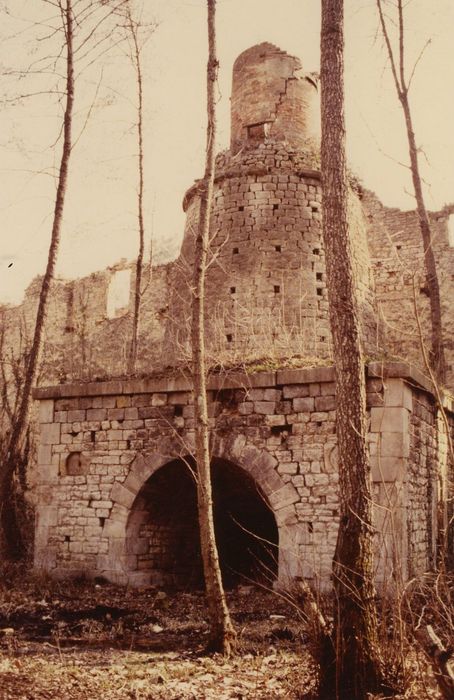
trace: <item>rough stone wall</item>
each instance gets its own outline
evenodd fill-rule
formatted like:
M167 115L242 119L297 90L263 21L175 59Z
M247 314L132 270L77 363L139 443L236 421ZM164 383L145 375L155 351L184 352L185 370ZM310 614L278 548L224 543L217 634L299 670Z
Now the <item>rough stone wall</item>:
M184 380L137 380L57 387L39 390L41 435L39 453L40 477L35 566L60 576L82 573L103 575L115 581L141 585L163 574L150 566L168 556L169 532L153 531L153 551L145 544L143 512L151 477L163 466L192 452L194 433L192 395ZM213 456L237 465L256 481L273 511L279 531L279 581L301 576L328 586L337 532L339 507L335 415L334 376L332 367L212 378L209 391ZM398 376L408 371L400 364L390 370L377 364L369 368L368 395L372 473L376 503L374 518L377 530L378 580L387 581L395 573L398 559L404 580L407 566L410 573L422 573L430 562L431 542L420 534L428 530L429 461L433 458L433 410L422 416L425 398L413 404L414 375Z
M331 338L329 325L325 262L321 226L321 188L319 171L309 168L317 163L313 151L291 150L286 144L266 141L233 157L230 151L217 157L215 194L211 222L210 264L206 281L207 316L206 334L212 361L219 364L269 357L281 358L295 354L311 360L329 359L331 355ZM170 311L171 317L166 342L178 359L189 356L188 346L194 236L197 229L200 200L197 183L185 196L185 206L188 218L181 254L172 271ZM361 208L353 191L351 197L352 245L364 344L369 355L381 354L382 342L378 328L371 269Z
M234 156L247 144L263 141L264 136L276 141L286 142L295 148L304 148L311 140L317 143L320 136L320 113L317 81L314 75L304 73L299 59L286 53L270 43L262 43L243 52L234 62L231 101L231 149Z
M69 281L53 280L44 331L44 343L38 384L47 384L81 379L86 380L124 375L127 370L127 358L130 344L135 273L134 264L122 264L101 272L94 273L87 277ZM162 367L163 356L162 347L165 320L168 310L168 277L169 265L153 267L149 285L146 281L150 272L147 265L144 270L144 293L142 298L137 373L153 371ZM23 303L16 307L6 306L1 310L4 332L3 347L6 354L12 351L19 355L30 343L34 325L41 283L38 277L27 289ZM122 270L131 270L129 298L124 306L110 318L107 313L109 286L116 273Z
M416 308L422 324L425 342L430 347L430 329L429 306L423 261L423 246L416 212L384 207L373 193L364 191L362 201L368 222L368 242L373 268L377 300L386 325L387 341L390 352L406 361L411 361L423 367L415 310L414 287L416 294ZM447 387L454 388L454 308L451 302L454 291L454 247L449 240L448 223L449 217L454 211L453 205L430 214L434 252L437 266L442 306L442 319L447 367Z
M95 571L114 579L139 583L151 574L140 570L135 538L121 563L127 570L115 570L111 557L103 558L110 546L109 531L119 525L112 524L116 506L133 505L136 495L129 491L133 479L138 480L132 466L139 452L167 454L170 461L193 446L193 408L189 391L130 393L126 383L114 382L102 388L110 394L42 401L39 465L41 477L36 548L36 566L58 574ZM251 474L268 497L281 529L290 528L287 534L281 534L282 557L281 576L304 574L312 578L328 576L335 543L337 522L336 468L330 457L334 444L334 388L332 369L307 371L324 382L312 381L298 387L285 383L274 389L275 377L266 373L256 382L265 386L248 386L250 380L241 388L211 392L210 413L216 424L217 446L213 451L228 456ZM68 475L68 456L75 453L82 455L84 474ZM128 393L114 393L123 387Z
M408 522L408 545L411 555L413 566L409 573L413 576L416 571L427 570L433 567L436 558L437 528L438 474L438 463L436 410L432 396L420 391L414 391L414 403L410 427L410 448L413 460L409 463L408 486L408 507L415 517Z

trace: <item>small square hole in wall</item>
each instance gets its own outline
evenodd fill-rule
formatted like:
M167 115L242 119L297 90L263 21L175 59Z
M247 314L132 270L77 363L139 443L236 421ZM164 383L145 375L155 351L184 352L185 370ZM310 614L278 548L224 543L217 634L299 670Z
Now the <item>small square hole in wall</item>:
M99 523L100 527L104 527L105 522L106 518L102 517L99 517Z
M271 435L276 436L289 433L291 432L291 425L277 425L271 427Z
M319 341L323 343L324 342L326 342L326 336L320 336L319 339Z
M274 285L274 293L276 294L280 293L280 285Z
M278 210L279 206L279 205L275 203L274 205L273 203L273 211L274 211Z
M281 245L276 245L275 247L275 251L277 252L281 252L282 248L281 249Z
M240 212L244 211L244 206L242 205L241 206L240 205L238 209Z
M322 279L322 274L321 272L317 272L316 275L316 279L319 281L323 280Z
M239 249L238 247L234 247L232 251L232 254L239 254Z
M314 255L319 255L320 253L320 249L318 248L314 248L312 252L313 252Z
M318 296L322 296L323 294L323 289L318 287L316 291Z
M174 416L177 417L181 417L183 414L183 406L181 405L175 405L174 410Z
M69 535L65 535L64 540L66 542L70 542L71 540L70 536Z
M230 292L231 294L235 294L236 292L236 287L232 286L231 288L230 286Z
M232 334L226 334L226 339L228 343L232 342L233 338Z
M396 245L396 250L399 251L402 249L402 245Z
M312 534L314 530L312 522L307 522L307 528L309 533Z

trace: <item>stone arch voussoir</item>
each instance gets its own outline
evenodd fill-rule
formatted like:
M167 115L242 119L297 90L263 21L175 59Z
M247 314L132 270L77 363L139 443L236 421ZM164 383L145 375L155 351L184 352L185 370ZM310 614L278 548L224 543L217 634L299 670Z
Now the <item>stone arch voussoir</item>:
M102 537L107 543L107 552L98 555L98 562L97 567L100 574L115 582L128 584L131 580L131 569L133 565L134 553L130 551L128 540L126 535L128 522L130 518L133 505L140 491L148 479L160 468L169 462L182 456L180 451L175 450L174 454L164 454L160 452L138 453L131 463L129 474L123 483L115 482L112 488L111 497L113 504L110 516L104 525Z
M127 537L127 530L133 506L140 491L151 476L163 466L176 459L183 459L189 451L182 446L172 445L172 449L165 453L159 452L139 453L131 463L129 474L123 483L116 482L112 488L111 497L113 504L111 515L104 525L103 536L107 542L107 553L98 555L98 571L111 580L121 583L131 582L135 576L131 573L135 556ZM248 443L244 435L218 439L213 447L213 458L226 460L235 464L251 476L258 485L274 515L279 533L279 579L283 581L287 549L292 548L297 520L294 504L299 500L299 494L291 483L284 481L277 471L278 461L268 452ZM138 583L141 574L136 574Z

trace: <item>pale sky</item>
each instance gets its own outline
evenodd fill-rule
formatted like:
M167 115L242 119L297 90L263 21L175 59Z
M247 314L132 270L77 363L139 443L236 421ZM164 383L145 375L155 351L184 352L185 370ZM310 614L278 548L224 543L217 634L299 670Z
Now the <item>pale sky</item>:
M91 116L73 152L57 273L64 278L77 277L137 255L135 196L137 182L134 133L134 75L122 48L118 47L83 74L76 88L76 137L81 131L91 104ZM153 236L155 248L177 249L185 221L181 205L184 192L203 171L205 131L206 11L205 0L142 0L144 19L159 22L143 53L145 114L146 219L148 235ZM3 104L0 114L0 240L0 302L18 303L31 279L44 270L51 227L55 182L47 168L58 163L60 151L51 146L59 134L58 106L47 95L26 100L20 105ZM405 131L378 26L375 0L346 0L346 86L349 162L367 187L375 191L386 205L408 209L413 207L408 162ZM407 6L407 39L409 72L425 43L431 39L418 65L412 85L411 95L417 140L423 149L422 161L429 209L438 209L454 200L454 62L452 58L454 3L450 0L412 0ZM217 35L220 64L218 114L219 118L218 151L229 146L229 101L232 65L240 51L266 40L301 58L307 71L319 70L320 0L217 0ZM31 21L49 18L49 6L38 0L5 0L0 3L0 65L3 71L22 68L35 53L37 30ZM31 84L9 78L8 95L29 90ZM43 76L34 77L35 90L41 90Z

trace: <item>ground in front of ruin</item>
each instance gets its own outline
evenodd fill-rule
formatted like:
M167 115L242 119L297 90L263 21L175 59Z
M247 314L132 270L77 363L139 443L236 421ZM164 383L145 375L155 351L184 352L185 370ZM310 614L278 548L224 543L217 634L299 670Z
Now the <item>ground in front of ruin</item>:
M310 637L297 608L272 591L244 584L228 592L228 601L239 639L240 654L230 660L204 653L208 630L205 599L202 592L190 591L171 592L153 588L133 590L98 582L81 581L60 583L16 573L4 576L0 586L0 700L83 699L188 700L311 699L316 686L316 669L310 655ZM413 679L405 695L398 696L407 699L439 698L425 660L415 654Z

